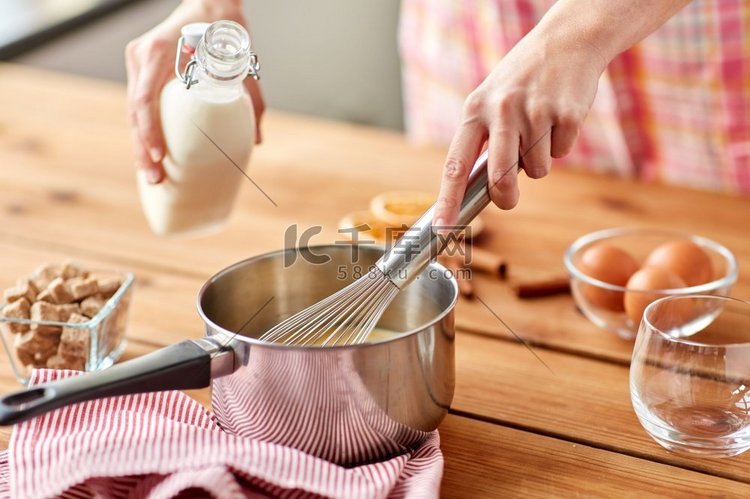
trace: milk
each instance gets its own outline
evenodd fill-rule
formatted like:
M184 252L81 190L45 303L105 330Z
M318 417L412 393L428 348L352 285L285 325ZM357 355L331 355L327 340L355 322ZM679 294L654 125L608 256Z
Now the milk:
M162 90L160 104L161 122L167 149L163 164L167 178L157 186L149 184L144 174L139 174L138 181L141 203L150 227L158 235L192 235L212 232L220 228L230 215L240 186L247 181L243 173L248 164L255 139L255 118L251 101L242 82L248 71L249 36L240 25L226 21L220 21L208 27L198 44L191 73L172 80Z
M168 152L163 162L167 177L161 184L149 185L144 175L138 176L142 205L151 229L158 235L199 233L214 231L221 227L230 214L240 185L247 180L238 168L246 169L252 151L255 134L255 121L252 104L242 86L238 92L229 92L225 89L198 85L188 89L176 78L166 85L161 96L161 119Z

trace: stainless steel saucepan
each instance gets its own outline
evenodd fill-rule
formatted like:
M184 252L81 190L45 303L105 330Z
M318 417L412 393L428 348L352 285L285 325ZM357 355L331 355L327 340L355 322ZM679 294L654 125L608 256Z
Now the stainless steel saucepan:
M221 426L230 433L291 446L340 465L354 465L402 453L421 443L446 415L454 393L454 308L458 294L456 282L441 265L432 262L418 280L400 293L382 317L378 327L399 333L386 340L371 344L326 348L285 346L260 342L254 338L283 319L328 296L356 279L382 255L382 250L371 246L320 246L269 253L234 264L213 276L202 288L196 301L207 330L204 339L185 341L108 369L35 386L0 398L0 424L13 424L69 404L111 396L176 389L212 388L212 407Z

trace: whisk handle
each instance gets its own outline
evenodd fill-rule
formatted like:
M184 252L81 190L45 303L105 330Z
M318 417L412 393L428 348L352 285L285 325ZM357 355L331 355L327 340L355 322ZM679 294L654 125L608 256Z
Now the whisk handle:
M444 248L449 242L450 234L454 234L470 223L490 202L488 187L488 175L487 171L488 153L486 150L476 161L469 178L456 225L449 228L433 228L432 224L435 208L435 204L420 217L388 251L375 265L399 288L403 288L413 281Z

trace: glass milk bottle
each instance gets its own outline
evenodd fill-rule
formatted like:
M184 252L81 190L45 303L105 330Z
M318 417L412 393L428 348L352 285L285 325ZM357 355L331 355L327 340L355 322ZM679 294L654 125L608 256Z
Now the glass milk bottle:
M142 206L151 229L158 235L198 234L217 231L229 217L240 185L245 181L243 173L248 163L255 139L255 118L252 104L242 81L249 75L257 79L258 64L247 31L240 25L231 21L220 21L209 24L201 23L185 26L178 44L176 67L177 78L169 82L162 91L160 103L161 119L167 150L163 163L167 178L156 186L148 183L143 174L137 176ZM179 70L182 53L193 54L182 75Z

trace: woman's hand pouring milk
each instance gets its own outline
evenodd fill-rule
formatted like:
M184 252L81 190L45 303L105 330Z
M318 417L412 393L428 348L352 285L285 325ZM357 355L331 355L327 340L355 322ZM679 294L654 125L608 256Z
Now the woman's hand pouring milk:
M153 185L163 181L166 174L162 162L167 153L160 115L160 95L165 84L174 77L175 50L182 26L197 22L211 22L223 19L232 20L246 27L247 23L242 10L242 2L237 0L183 0L176 10L160 24L128 44L125 52L128 80L128 112L134 146L137 167L143 169L147 181ZM244 84L251 98L257 125L265 107L258 82L251 78L245 78ZM256 130L256 143L260 142L260 131L259 126Z

